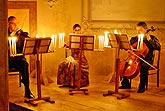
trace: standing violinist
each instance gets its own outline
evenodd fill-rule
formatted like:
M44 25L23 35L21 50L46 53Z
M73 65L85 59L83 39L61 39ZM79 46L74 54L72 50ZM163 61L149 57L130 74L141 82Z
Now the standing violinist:
M14 68L19 71L22 77L21 83L22 82L24 84L25 92L25 98L31 99L32 97L33 99L33 96L30 90L29 85L29 78L28 63L25 58L24 56L20 55L21 56L17 56L11 57L10 54L10 50L8 56L10 57L8 58L9 62L9 71ZM24 44L24 39L27 37L29 37L27 32L23 32L22 30L17 30L17 21L15 16L10 16L8 19L8 36L13 37L11 36L15 36L17 37L16 48L17 53L22 53L23 48Z
M152 59L153 55L153 50L160 50L161 46L158 40L155 36L148 34L149 30L147 30L147 24L144 22L139 22L136 27L137 33L138 34L143 34L145 35L143 39L143 43L145 43L148 49L148 54L147 52L146 56L140 55L140 57L144 59L146 61L151 64L153 63ZM139 87L137 93L141 93L145 92L145 87L146 83L148 80L148 71L150 67L149 65L142 61L140 61L140 66L141 64L140 71L140 80ZM126 78L122 78L121 84L123 85L118 88L120 89L127 89L131 88L131 85L128 79ZM135 43L136 42L138 42L138 36L136 36L131 38L130 43L131 45ZM132 48L138 48L136 47L138 46L134 47Z

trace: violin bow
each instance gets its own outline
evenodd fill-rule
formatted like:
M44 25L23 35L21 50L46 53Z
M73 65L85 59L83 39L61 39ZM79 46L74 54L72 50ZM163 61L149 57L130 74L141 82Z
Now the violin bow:
M27 12L26 15L24 17L21 28L19 29L22 29L24 25L26 17L27 17Z
M145 60L133 52L131 53L134 55L147 64L156 70L158 70L156 67L149 63Z

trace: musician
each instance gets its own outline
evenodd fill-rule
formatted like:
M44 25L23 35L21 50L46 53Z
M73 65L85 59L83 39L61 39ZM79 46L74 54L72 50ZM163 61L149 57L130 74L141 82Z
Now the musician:
M22 77L21 81L24 85L25 89L25 98L26 98L30 99L33 98L33 96L30 90L29 85L29 78L28 63L25 58L25 57L21 55L22 56L17 56L11 57L10 54L10 50L8 55L9 57L8 61L9 59L9 71L14 68L19 71ZM18 31L17 26L17 21L15 16L10 16L8 19L8 35L9 37L14 36L16 36L17 37L16 48L17 53L22 53L23 48L24 44L24 39L27 37L29 37L27 32L23 32L23 31L19 29Z
M57 78L57 84L63 86L61 87L65 87L76 88L79 80L77 80L77 78L79 67L79 56L80 58L79 53L80 53L78 49L71 49L71 56L67 57L65 61L61 62L58 69ZM80 87L84 87L89 85L89 76L88 78L89 73L89 69L88 62L84 54L84 52L82 52L82 57L81 74L80 83ZM81 32L81 26L79 24L75 24L73 27L73 33L78 34L82 33ZM70 47L67 45L65 45L65 47Z
M143 43L145 43L149 51L148 52L145 57L142 55L139 56L144 59L146 61L151 64L153 63L152 59L153 55L153 50L160 50L161 47L159 42L157 38L155 36L148 34L149 30L147 30L147 24L144 22L139 22L136 27L137 33L138 34L145 34L145 35L143 39ZM145 92L145 87L146 83L148 80L148 71L150 67L149 65L142 61L140 61L141 68L140 69L140 80L139 87L137 93L141 93ZM120 89L124 89L131 88L131 84L130 84L128 79L126 78L122 78L122 82L120 83L123 85L118 88ZM135 43L136 42L138 42L138 36L136 36L131 38L130 43L131 45ZM134 48L136 48L135 46Z

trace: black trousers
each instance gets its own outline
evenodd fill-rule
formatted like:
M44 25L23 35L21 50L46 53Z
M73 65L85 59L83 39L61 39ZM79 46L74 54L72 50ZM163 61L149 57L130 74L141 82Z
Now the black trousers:
M140 78L139 89L141 89L145 88L145 86L148 80L148 71L150 67L149 65L142 61L140 63L141 66L140 71ZM130 83L128 79L127 78L123 78L121 77L122 82L121 80L121 82L122 86L126 86L126 87L130 85ZM147 62L151 64L153 62L151 60L147 60Z
M16 56L14 57L9 57L9 69L14 68L19 71L22 77L21 83L22 82L24 84L25 88L25 93L29 93L30 92L29 85L29 74L28 67L28 63L24 57L22 56Z

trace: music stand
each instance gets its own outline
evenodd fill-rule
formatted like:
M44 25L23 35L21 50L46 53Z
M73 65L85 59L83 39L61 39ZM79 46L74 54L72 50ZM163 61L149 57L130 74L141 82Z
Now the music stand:
M126 34L111 34L110 32L109 37L109 44L112 48L116 48L117 49L116 53L117 53L115 68L116 66L115 70L116 70L115 87L115 91L108 91L108 92L107 94L103 94L103 96L113 95L114 94L118 94L117 97L117 99L122 99L130 96L130 94L128 93L119 93L118 88L119 90L119 81L120 75L119 77L119 73L118 69L119 71L120 60L119 56L120 52L120 49L124 49L127 50L131 49L131 48L128 38Z
M23 55L28 55L32 54L35 55L36 53L37 57L36 63L37 69L37 86L38 98L30 99L25 99L25 102L32 104L33 106L37 106L38 104L33 101L44 100L47 102L54 103L55 103L55 101L51 101L50 98L51 97L41 97L41 82L40 77L41 71L40 67L39 54L46 53L48 53L49 46L51 41L51 38L49 37L45 38L25 38L24 46L23 51Z
M82 57L82 51L84 50L93 51L94 49L94 36L92 35L74 34L70 34L69 45L69 49L74 49L79 50L79 67L77 79L78 81L77 88L75 89L69 89L69 94L72 95L74 91L80 91L78 92L83 91L84 93L84 94L88 95L88 89L80 89L80 85L81 73Z

